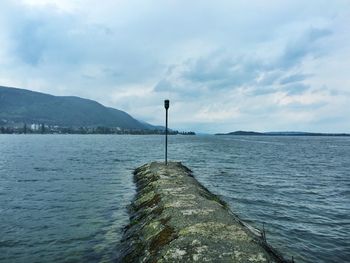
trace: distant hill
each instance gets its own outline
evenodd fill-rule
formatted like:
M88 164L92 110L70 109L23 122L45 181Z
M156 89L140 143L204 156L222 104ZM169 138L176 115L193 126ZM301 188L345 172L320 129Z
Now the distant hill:
M156 129L160 128L147 123L141 122L135 119L127 113L117 109L106 107L95 101L78 97L68 96L57 96L21 89L0 86L0 124L19 123L43 123L47 125L54 125L72 127L96 127L100 126L107 127L119 127L123 129L141 129L145 130Z
M165 126L157 125L152 125L144 121L140 120L138 120L141 124L145 125L146 128L151 129L161 130L165 130ZM172 130L168 128L169 131L173 131Z
M252 135L259 136L350 136L350 134L344 133L322 133L302 132L297 132L293 131L283 132L266 132L260 133L262 132L246 131L234 131L236 132L224 133L219 133L214 135L235 135L248 136Z
M232 132L225 134L216 134L219 135L263 135L263 133L256 132L250 131L234 131L236 132Z

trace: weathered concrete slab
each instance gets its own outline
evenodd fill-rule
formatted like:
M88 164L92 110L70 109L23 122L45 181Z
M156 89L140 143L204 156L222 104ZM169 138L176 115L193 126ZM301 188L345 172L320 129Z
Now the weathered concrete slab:
M122 250L119 260L121 262L287 262L276 251L266 244L259 231L255 232L239 220L228 208L226 204L198 183L192 175L190 170L178 162L170 162L167 167L162 163L154 162L142 166L135 170L134 177L137 187L137 195L130 209L130 224L126 227L122 244Z

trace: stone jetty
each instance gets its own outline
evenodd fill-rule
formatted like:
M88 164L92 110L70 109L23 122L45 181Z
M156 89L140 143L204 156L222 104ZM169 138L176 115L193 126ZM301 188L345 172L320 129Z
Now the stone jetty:
M134 178L137 188L137 194L129 209L130 217L130 223L125 229L118 262L291 262L284 259L277 251L267 244L264 233L251 227L240 220L219 197L211 193L194 178L191 171L179 162L169 162L167 166L160 162L152 162L135 169Z

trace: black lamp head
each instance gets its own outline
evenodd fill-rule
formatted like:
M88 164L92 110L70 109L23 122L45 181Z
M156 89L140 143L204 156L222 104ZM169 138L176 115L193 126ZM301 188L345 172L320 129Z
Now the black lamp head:
M169 107L169 100L164 100L164 105L165 109L168 109Z

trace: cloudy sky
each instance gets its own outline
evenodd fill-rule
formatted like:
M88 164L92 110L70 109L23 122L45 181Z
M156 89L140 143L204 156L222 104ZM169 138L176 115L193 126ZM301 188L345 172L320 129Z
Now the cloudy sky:
M238 0L234 1L178 0L102 0L0 0L0 85L24 88L56 95L73 95L96 100L105 105L121 109L140 119L156 124L163 124L163 99L171 99L170 114L171 127L200 132L227 132L236 130L283 131L350 132L350 1L328 0L254 1Z

